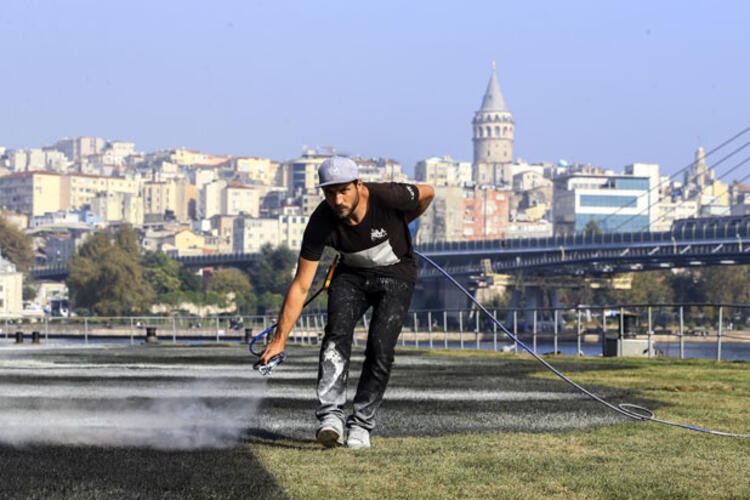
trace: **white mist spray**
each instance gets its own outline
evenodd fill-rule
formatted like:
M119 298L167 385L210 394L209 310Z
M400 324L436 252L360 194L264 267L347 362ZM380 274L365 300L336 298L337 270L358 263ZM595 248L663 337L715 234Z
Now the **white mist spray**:
M0 443L15 446L50 444L122 447L146 447L168 450L179 450L232 447L238 444L249 427L255 427L258 407L266 392L268 380L242 365L205 366L138 364L116 364L112 365L44 363L31 360L5 360L0 361ZM34 377L44 375L44 382L35 382Z

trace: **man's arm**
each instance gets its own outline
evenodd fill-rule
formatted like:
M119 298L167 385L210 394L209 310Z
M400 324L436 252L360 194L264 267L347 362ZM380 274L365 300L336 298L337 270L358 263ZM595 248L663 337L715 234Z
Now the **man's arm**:
M300 315L318 266L319 261L312 261L299 257L295 276L285 296L275 334L272 340L266 347L260 358L261 364L265 365L275 355L283 352L289 335Z
M416 211L406 214L406 218L407 224L418 217L428 208L434 197L434 190L431 186L423 184L417 185L418 191L418 207Z

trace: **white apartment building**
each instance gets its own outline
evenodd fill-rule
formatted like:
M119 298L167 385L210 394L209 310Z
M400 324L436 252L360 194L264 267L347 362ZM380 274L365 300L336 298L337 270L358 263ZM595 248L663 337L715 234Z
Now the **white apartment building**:
M7 154L9 169L13 172L46 171L44 170L59 172L64 171L70 163L63 153L53 150L32 149L20 150L10 150Z
M286 171L287 185L290 194L295 197L315 190L318 183L317 171L320 164L326 159L334 155L333 151L320 152L313 150L306 150L301 157L284 163L283 167ZM358 165L360 178L365 181L378 182L406 182L407 178L401 171L401 165L393 160L378 158L372 158L350 157Z
M102 158L105 165L124 165L127 157L135 154L135 143L123 141L109 141L107 144L102 154Z
M231 160L231 164L232 170L243 175L246 181L268 186L282 186L286 184L284 174L284 170L279 163L268 158L246 157L238 157Z
M222 214L222 201L227 182L223 180L215 180L205 184L200 190L198 202L198 212L199 218L206 219L210 218L218 214Z
M247 216L239 216L234 221L233 251L241 253L257 253L264 245L270 245L274 247L279 246L280 237L279 224L279 218L255 218Z
M222 194L221 207L221 213L227 215L235 215L246 214L255 217L260 217L260 203L262 195L265 190L255 186L235 183L231 183L227 185Z
M234 222L234 252L257 253L265 245L269 244L274 247L284 245L293 250L300 250L303 234L310 217L300 215L281 215L275 218L257 218L246 216L238 216Z
M167 152L169 161L180 165L191 167L200 166L217 166L228 161L231 157L210 154L196 150L186 149L178 149Z
M285 245L292 250L300 250L305 229L309 220L309 216L299 215L281 215L279 218L279 240L281 245Z
M200 193L205 186L210 183L218 179L217 172L213 169L197 169L195 170L190 170L188 174L188 178L191 183L195 185L197 192Z
M138 197L140 188L140 180L79 174L67 174L63 175L49 172L23 172L0 177L0 206L32 216L38 216L50 212L73 209L79 209L85 206L91 206L97 196L101 193L115 194L119 193Z
M171 213L177 221L187 221L189 218L189 207L191 186L186 179L180 178L174 178L163 181L148 181L143 183L143 212L147 220L160 220L164 218L166 213Z
M62 194L63 175L46 172L24 172L11 174L0 177L0 207L31 216L38 216L48 212L53 212L67 208L64 204Z
M408 177L402 171L400 163L394 160L381 158L368 158L355 157L351 158L356 162L359 168L359 173L360 177L363 181L378 182L408 182Z
M544 175L535 170L525 170L512 176L512 187L514 192L520 192L543 188L548 188L551 194L552 186L552 181L544 176Z
M303 153L302 157L285 163L286 174L289 192L293 195L298 195L308 191L314 190L318 182L317 170L320 164L326 159L332 156L331 154L323 155L311 150L308 150Z
M102 221L109 222L126 222L135 226L141 226L144 222L144 200L142 196L127 193L109 192L99 192L91 203L91 211L99 217Z
M415 167L415 178L419 181L434 186L462 186L472 182L472 167L471 162L465 162L453 160L450 156L445 156L439 157L435 156L419 161Z
M15 265L0 255L0 318L16 318L22 315L23 308L22 295L23 282L22 273L16 271Z
M133 179L80 174L71 174L62 176L61 191L61 200L63 204L63 209L78 209L91 204L99 193L118 193L136 196L140 195L141 185L141 181L137 179Z
M56 142L51 148L61 152L72 162L77 162L86 157L91 155L95 155L101 153L105 145L105 141L101 138L84 136L76 138L67 138Z

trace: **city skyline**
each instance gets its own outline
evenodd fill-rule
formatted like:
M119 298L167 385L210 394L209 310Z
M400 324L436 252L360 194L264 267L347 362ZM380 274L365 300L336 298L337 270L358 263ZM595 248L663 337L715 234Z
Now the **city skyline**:
M411 174L416 162L430 156L451 155L455 160L471 161L471 118L481 103L494 59L502 92L516 123L515 157L534 162L562 160L595 164L617 170L632 162L658 163L670 175L689 164L699 144L709 149L746 127L748 75L742 20L750 8L740 2L725 2L718 9L707 2L611 5L580 1L558 5L549 1L513 6L480 1L463 7L445 2L410 3L408 9L389 1L367 6L333 2L310 5L298 1L265 5L223 1L205 5L200 2L109 2L105 7L93 1L45 2L10 1L0 22L0 49L8 76L0 81L0 107L8 119L0 121L0 147L27 148L52 144L60 138L87 135L134 142L141 152L183 147L217 154L265 156L282 161L299 156L303 147L332 146L346 154L394 158Z

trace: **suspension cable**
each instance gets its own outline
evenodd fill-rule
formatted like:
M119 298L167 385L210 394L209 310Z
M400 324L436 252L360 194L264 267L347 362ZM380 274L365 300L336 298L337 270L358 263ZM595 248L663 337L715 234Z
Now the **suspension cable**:
M615 227L613 232L615 232L635 218L644 214L657 203L655 202L650 205L638 213L633 215ZM741 161L720 176L717 180L720 180L734 171L738 168L750 162L750 157L747 157ZM667 216L667 212L650 222L650 225L662 220ZM750 145L750 141L743 146L743 148ZM672 212L677 209L675 207L669 211ZM743 179L737 182L743 182L744 178ZM726 156L722 161L727 158ZM684 200L684 202L689 200Z
M601 222L605 222L611 217L615 216L623 210L632 206L635 206L640 198L646 196L650 196L653 191L658 191L661 187L661 182L656 185L645 192L639 195L631 202L625 205L619 207L612 213L601 219ZM704 154L704 159L709 157L745 134L750 131L750 127L747 127ZM733 155L750 145L750 142L745 142L744 144L713 164L710 168L714 168ZM698 160L694 160L686 166L669 176L669 180L671 180L680 174L695 166ZM654 204L650 203L648 209ZM632 220L632 218L627 221ZM622 226L621 224L618 228Z

